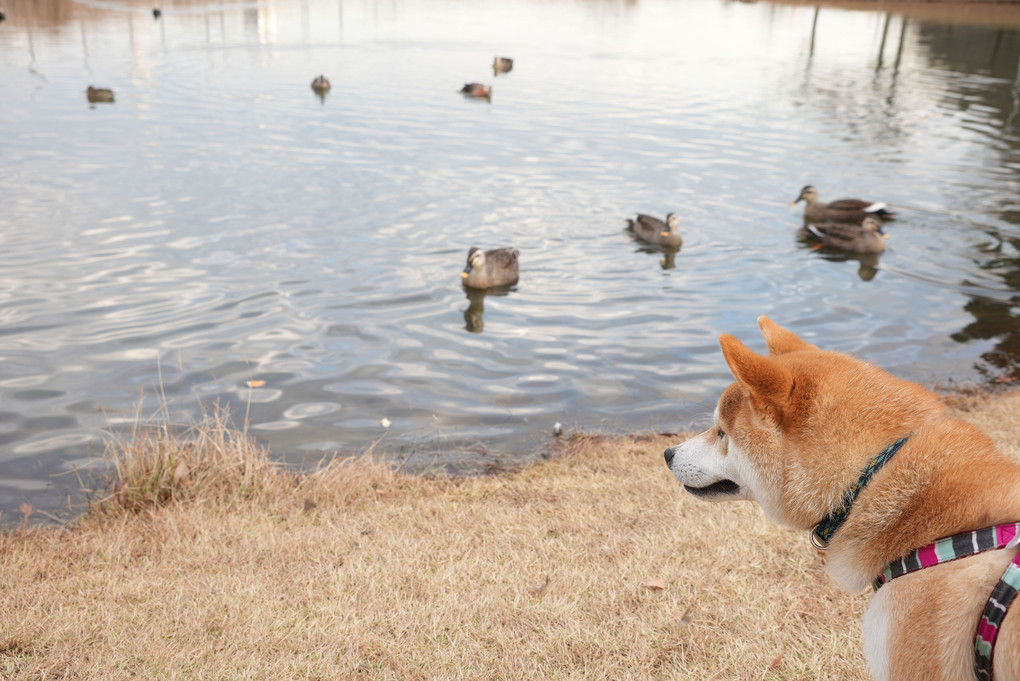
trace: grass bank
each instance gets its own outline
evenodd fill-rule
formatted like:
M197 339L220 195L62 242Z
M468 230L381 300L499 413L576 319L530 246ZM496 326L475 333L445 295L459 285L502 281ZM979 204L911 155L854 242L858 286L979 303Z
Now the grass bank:
M454 480L410 477L367 459L337 461L301 478L279 471L249 439L213 420L182 435L156 430L128 442L116 457L123 483L72 528L26 528L0 534L0 678L7 679L615 679L868 679L860 650L858 618L867 597L842 593L830 582L805 536L773 527L751 503L708 505L684 494L664 467L660 453L676 437L570 438L560 444L556 457L510 474ZM1020 391L995 396L955 397L953 406L991 433L1007 450L1020 457Z

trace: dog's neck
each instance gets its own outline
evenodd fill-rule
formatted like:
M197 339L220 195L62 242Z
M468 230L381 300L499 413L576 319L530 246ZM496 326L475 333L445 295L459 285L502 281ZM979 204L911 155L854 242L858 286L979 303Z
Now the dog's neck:
M959 419L947 418L930 422L919 429L874 479L862 489L843 525L832 537L827 552L828 571L840 585L853 593L865 589L885 566L913 550L947 536L992 525L1016 521L1020 514L1020 464L1000 452L989 437L973 426ZM952 457L956 464L947 473L945 457Z
M833 536L844 523L860 493L872 478L900 449L913 433L911 433L899 439L872 459L861 473L857 481L845 492L840 506L832 510L817 524L810 534L811 544L820 550L826 550Z

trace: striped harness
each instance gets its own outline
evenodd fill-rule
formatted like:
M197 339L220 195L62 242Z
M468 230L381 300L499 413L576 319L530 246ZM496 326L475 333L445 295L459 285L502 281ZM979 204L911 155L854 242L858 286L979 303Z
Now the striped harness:
M886 566L872 583L875 591L890 580L921 569L991 550L1014 549L1020 546L1020 522L985 528L940 539L929 545L915 550ZM978 622L974 645L975 653L974 670L979 681L991 681L994 646L1001 623L1020 588L1020 553L1018 551L993 590ZM912 434L898 440L872 459L862 472L857 482L847 490L840 506L820 521L809 534L812 545L821 550L827 549L832 537L847 518L853 504L860 492L877 472L899 450Z
M1020 544L1020 523L1011 523L963 533L940 539L929 545L913 551L906 556L887 565L881 574L874 580L873 587L875 591L890 580L921 569L991 550L1017 548ZM1020 552L1010 563L989 597L978 623L975 639L975 674L980 681L989 681L992 677L992 666L995 641L1002 621L1020 589Z

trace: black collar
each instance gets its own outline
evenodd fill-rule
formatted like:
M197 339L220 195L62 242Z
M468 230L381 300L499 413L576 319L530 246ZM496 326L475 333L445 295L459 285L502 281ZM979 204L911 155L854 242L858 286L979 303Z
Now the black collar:
M912 434L911 433L892 444L871 460L862 472L857 482L849 488L844 495L842 504L836 509L832 511L817 524L810 534L810 538L812 545L821 550L826 550L832 537L841 526L849 515L852 505L857 498L860 492L878 470L896 453Z

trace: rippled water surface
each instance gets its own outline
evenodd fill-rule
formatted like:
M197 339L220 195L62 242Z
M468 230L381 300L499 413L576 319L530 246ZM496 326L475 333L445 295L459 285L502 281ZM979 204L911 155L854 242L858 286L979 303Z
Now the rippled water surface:
M64 517L79 485L73 471L101 454L106 433L157 415L162 392L173 419L193 419L203 404L226 403L277 456L297 464L378 444L413 468L439 464L469 470L528 456L550 438L552 425L603 431L678 430L701 422L729 377L716 343L722 331L761 347L754 319L764 313L824 347L854 352L910 379L941 384L1015 379L1020 358L1020 35L1009 16L971 22L828 8L699 0L500 2L493 0L174 2L154 21L149 3L12 0L0 37L0 524L18 521L22 501ZM823 200L851 196L886 200L898 211L884 255L870 260L817 251L796 236L802 215L788 204L807 182L819 187ZM520 249L521 282L507 292L468 295L457 276L472 245ZM635 211L680 214L684 245L675 254L636 244L623 226ZM493 84L492 102L467 100L456 92L468 80ZM115 90L116 103L89 105L84 91L90 84ZM490 64L497 53L515 58L513 72L494 76ZM322 72L334 86L321 102L308 84Z

